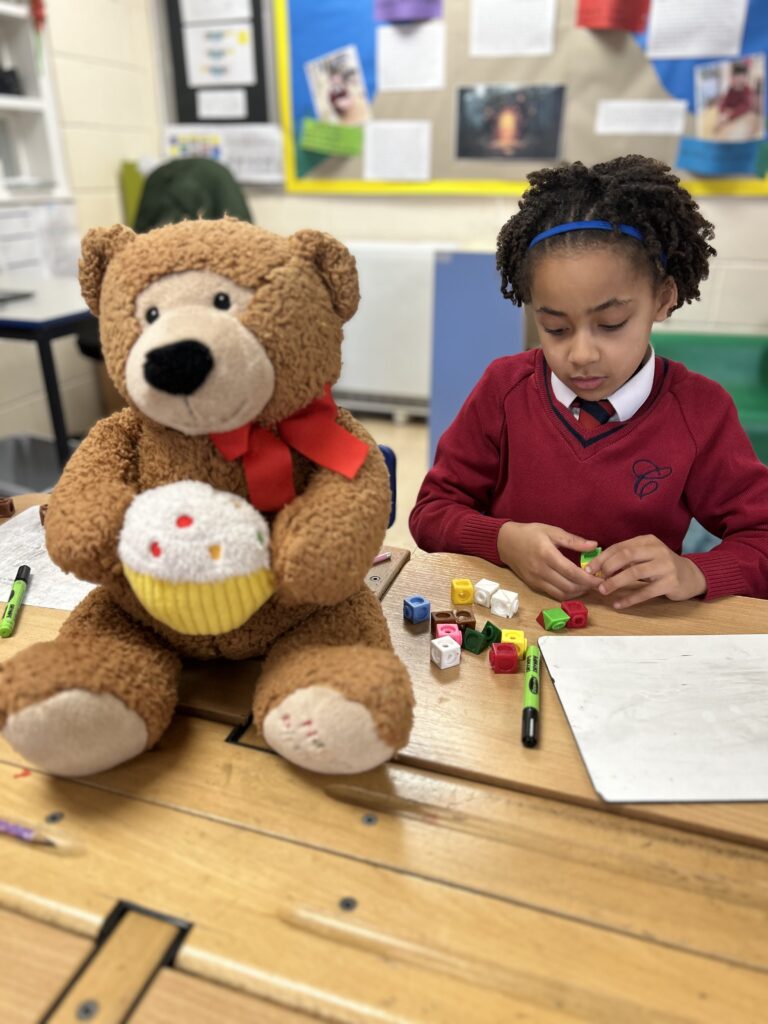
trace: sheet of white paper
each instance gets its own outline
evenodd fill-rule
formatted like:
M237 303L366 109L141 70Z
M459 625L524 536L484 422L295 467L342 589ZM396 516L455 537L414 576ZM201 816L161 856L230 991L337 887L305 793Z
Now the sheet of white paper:
M648 21L647 44L647 56L652 59L698 58L738 56L741 52L748 5L748 0L651 0Z
M280 184L283 180L283 141L282 130L279 125L270 123L256 123L236 127L222 128L223 162L227 165L237 181L246 184Z
M544 636L540 641L541 651L596 791L607 802L768 801L768 634L725 636ZM546 727L546 707L542 707L542 721Z
M431 175L431 159L432 125L430 121L389 121L377 120L364 124L363 163L363 177L368 180L393 181L417 181L428 180Z
M218 160L225 164L240 183L249 184L280 184L283 180L283 156L282 133L280 126L272 123L251 123L238 126L191 124L174 124L165 126L165 153L172 158L200 156Z
M377 83L379 91L419 90L442 89L445 84L445 23L440 20L423 22L379 25L376 31L376 55Z
M63 572L52 562L45 546L45 535L40 520L39 507L31 507L3 524L0 530L0 599L5 600L20 565L27 564L31 570L30 581L23 601L29 605L66 610L71 610L93 589L93 585Z
M187 86L191 88L211 86L253 85L257 82L253 31L251 22L227 23L218 22L214 24L184 26L182 30L182 38Z
M197 118L204 120L216 120L245 119L248 113L247 100L247 90L238 88L236 89L204 89L196 90L194 94Z
M182 24L200 22L216 22L229 19L249 19L253 17L253 12L251 0L180 0L180 15Z
M599 135L683 135L685 128L685 122L688 106L686 100L660 99L658 100L601 100L598 104L595 122L595 133Z
M517 56L531 55L538 56L552 54L554 46L557 0L471 0L470 13L470 56L480 57Z

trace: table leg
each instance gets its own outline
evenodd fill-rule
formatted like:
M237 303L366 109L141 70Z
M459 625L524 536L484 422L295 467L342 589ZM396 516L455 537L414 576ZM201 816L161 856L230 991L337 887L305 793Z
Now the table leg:
M68 442L57 378L51 348L51 339L45 335L36 337L46 388L50 414L54 431L59 464L62 470L71 453Z

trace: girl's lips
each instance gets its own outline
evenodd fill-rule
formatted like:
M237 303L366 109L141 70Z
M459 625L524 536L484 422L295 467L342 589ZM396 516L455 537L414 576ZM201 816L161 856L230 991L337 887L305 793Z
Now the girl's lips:
M606 378L602 377L592 377L584 378L574 377L572 380L572 384L577 388L583 390L593 390L602 386Z

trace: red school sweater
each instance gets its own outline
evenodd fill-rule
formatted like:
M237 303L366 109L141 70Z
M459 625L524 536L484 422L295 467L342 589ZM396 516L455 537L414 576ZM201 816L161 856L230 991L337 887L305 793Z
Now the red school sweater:
M409 522L414 539L423 550L473 554L501 566L496 539L504 521L543 522L596 541L603 548L635 536L653 534L678 554L692 517L723 541L711 552L689 555L706 577L708 599L732 594L768 598L768 468L759 462L740 423L732 399L721 386L678 363L657 356L653 388L642 408L626 422L610 422L586 437L579 432L578 421L553 396L544 355L539 349L492 361L439 443L433 467L425 477ZM576 561L579 554L564 552Z

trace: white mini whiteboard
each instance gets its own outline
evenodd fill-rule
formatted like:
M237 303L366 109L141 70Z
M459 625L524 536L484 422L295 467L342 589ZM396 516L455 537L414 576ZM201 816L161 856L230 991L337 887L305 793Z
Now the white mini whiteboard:
M698 636L591 637L570 635L541 637L540 648L595 789L608 802L768 801L768 635Z

